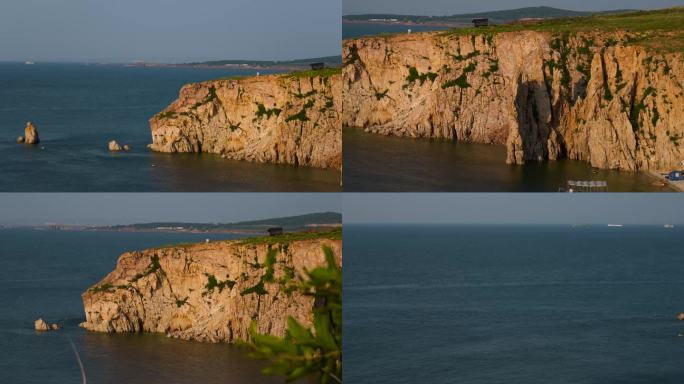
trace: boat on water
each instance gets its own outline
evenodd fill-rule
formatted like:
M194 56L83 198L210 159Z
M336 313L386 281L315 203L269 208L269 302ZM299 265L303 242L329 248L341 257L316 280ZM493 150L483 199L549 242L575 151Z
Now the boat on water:
M672 224L666 224L665 223L664 228L673 228L676 227Z
M566 192L570 193L579 192L608 192L608 185L607 181L593 180L568 180L565 188L559 188L559 192Z
M608 227L622 227L625 225L619 224L607 224Z
M36 64L32 61L25 61L25 63L23 64L28 65L32 65Z

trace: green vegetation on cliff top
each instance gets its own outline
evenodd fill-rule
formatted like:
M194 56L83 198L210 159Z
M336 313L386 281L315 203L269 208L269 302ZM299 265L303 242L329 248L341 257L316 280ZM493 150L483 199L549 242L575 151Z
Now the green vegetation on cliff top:
M295 78L302 78L321 77L325 78L340 74L341 74L341 67L335 67L333 68L326 68L318 70L313 70L295 71L284 75L284 77Z
M453 29L446 32L447 34L466 35L492 34L505 32L530 31L550 32L556 34L599 31L597 32L616 32L625 31L631 36L623 43L643 45L657 50L668 51L684 51L684 7L676 7L662 10L633 12L611 15L599 14L583 17L561 18L545 20L531 23L516 23L476 28L467 28Z
M280 244L284 244L296 241L311 240L321 239L340 240L342 239L342 228L337 228L332 230L316 231L306 231L302 232L288 233L278 236L273 236L253 237L242 240L239 244L244 245L250 245L265 244L269 245Z

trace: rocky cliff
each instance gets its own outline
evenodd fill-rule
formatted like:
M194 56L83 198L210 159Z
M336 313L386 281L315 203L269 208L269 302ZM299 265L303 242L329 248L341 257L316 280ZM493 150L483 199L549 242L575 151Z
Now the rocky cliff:
M229 159L308 166L324 168L340 168L342 150L340 117L341 113L341 75L334 70L299 72L289 75L274 75L211 81L186 85L181 89L179 98L168 107L150 120L152 139L151 150L163 152L204 152L218 154Z
M369 37L345 41L343 45L344 66L343 71L343 125L351 127L361 127L370 132L409 137L438 138L506 145L508 163L521 164L529 160L551 160L569 158L590 162L594 167L627 170L664 170L679 166L684 157L684 58L681 52L651 49L639 43L648 33L582 31L571 33L521 30L510 32L438 32ZM668 41L666 32L658 38Z
M292 316L303 324L311 324L312 318L313 298L296 293L287 292L286 285L306 270L325 265L323 246L330 246L341 266L341 239L324 234L319 237L302 240L275 240L271 238L260 240L239 240L175 246L125 253L121 255L114 270L82 295L86 317L81 326L91 331L110 332L151 332L164 333L175 338L211 342L249 340L248 328L252 320L256 320L259 332L282 336L285 332L288 316Z

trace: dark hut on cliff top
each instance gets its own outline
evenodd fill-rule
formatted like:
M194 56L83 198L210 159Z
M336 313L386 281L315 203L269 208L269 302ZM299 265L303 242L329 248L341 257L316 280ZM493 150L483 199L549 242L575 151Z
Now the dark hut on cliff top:
M310 66L312 70L320 70L325 68L325 63L321 62L314 62L316 63L311 63Z
M487 18L474 18L472 21L474 27L485 27L489 25L489 19Z
M272 227L267 230L270 236L275 236L282 235L284 232L282 227Z

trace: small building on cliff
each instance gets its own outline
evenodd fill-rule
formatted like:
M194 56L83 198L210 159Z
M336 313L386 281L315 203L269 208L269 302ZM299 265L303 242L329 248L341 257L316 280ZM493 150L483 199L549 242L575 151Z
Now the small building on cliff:
M267 230L270 236L276 236L283 235L284 232L282 227L272 227Z
M485 27L489 25L489 19L487 18L474 18L472 21L474 27Z
M325 63L321 62L317 62L315 63L311 63L310 66L312 70L321 70L325 68Z

